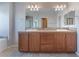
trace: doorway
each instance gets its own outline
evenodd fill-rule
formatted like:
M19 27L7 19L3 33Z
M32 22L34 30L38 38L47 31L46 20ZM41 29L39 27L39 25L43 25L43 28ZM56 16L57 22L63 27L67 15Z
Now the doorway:
M42 28L47 28L48 23L47 22L47 18L42 18Z

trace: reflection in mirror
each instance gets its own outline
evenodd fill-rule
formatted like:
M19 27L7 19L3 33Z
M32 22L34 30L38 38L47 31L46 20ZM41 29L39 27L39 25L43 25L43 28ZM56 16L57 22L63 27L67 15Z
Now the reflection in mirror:
M25 29L34 28L39 28L39 20L35 17L33 16L35 15L30 14L30 16L27 12L25 24ZM34 12L33 14L35 14Z
M26 22L25 20L26 30L28 28L32 28L33 26L33 17L31 16L26 16Z
M64 24L67 25L74 25L75 21L75 11L70 11L70 12L64 15Z
M55 9L56 6L61 4L62 5L66 5L66 9L67 8L67 3L48 3L50 2L46 3L41 2L39 3L30 3L30 2L26 4L27 9L26 7L26 11L25 15L26 13L26 18L25 25L26 29L31 28L46 28L44 29L50 28L54 28L52 29L61 27L61 25L62 19L61 21L62 17L60 15L59 17L57 16L62 14L62 13L65 9L65 7L63 10L59 10L61 8L58 8L58 10L56 10ZM42 19L43 18L47 18L47 20L43 22ZM35 5L37 5L37 8L35 9ZM33 9L32 6L31 5L33 5ZM37 9L38 7L38 10L35 10ZM30 9L29 7L30 4ZM31 11L31 9L32 9L32 10ZM43 23L44 23L44 24L43 25Z

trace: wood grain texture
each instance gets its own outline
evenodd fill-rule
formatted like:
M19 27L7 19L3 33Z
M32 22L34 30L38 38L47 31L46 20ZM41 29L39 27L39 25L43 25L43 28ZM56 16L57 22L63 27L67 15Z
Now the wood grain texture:
M28 51L28 31L27 33L25 32L19 32L19 51Z
M54 35L56 33L48 32L42 32L41 35L41 42L40 40L41 48L40 47L41 51L50 52L55 52L56 50L55 51L56 47L56 42L55 44L56 41Z
M66 51L69 52L75 52L76 51L77 41L76 43L77 36L76 32L68 32L70 33L66 33Z
M38 32L29 32L29 51L34 52L38 52L40 48L40 33Z
M19 51L23 51L36 52L75 52L76 51L77 41L76 43L77 37L77 33L75 32L20 32L19 35Z
M56 45L56 51L59 52L65 52L66 47L65 46L65 32L57 32L55 33Z

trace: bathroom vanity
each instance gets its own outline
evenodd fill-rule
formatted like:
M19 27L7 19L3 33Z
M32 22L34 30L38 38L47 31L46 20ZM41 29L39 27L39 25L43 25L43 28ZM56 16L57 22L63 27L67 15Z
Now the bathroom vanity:
M76 31L68 30L62 30L59 29L55 30L27 30L24 32L19 32L19 51L30 52L75 52L76 50L76 42L77 36L76 38L77 34L76 36Z

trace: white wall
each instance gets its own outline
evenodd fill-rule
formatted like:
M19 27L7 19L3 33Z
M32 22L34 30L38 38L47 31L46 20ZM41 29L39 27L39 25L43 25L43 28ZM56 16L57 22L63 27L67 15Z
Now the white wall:
M9 3L2 3L1 1L0 6L0 36L5 36L3 37L7 36L8 38L9 32Z
M26 11L25 10L25 6L26 4L24 2L22 3L23 2L19 3L21 2L17 3L19 2L15 3L15 38L16 36L15 41L16 45L18 42L18 32L23 31L25 31L25 15Z
M2 3L1 1L0 6L0 36L7 36L8 38L7 43L8 41L8 45L12 45L16 43L18 43L18 32L20 31L24 31L25 29L25 12L26 14L25 8L25 4L23 3L10 3L12 2L9 3L5 2L7 3Z
M13 45L15 42L14 43L15 39L15 35L14 37L15 33L15 14L14 16L15 12L15 8L14 3L11 3L10 1L9 6L9 36L8 41L8 45Z
M13 10L14 8L13 3L9 2L11 3L5 2L1 2L0 5L0 36L4 37L8 37L8 41L7 39L8 45L12 45L14 42L14 32L15 28L14 30L14 23L15 25L14 21L13 17L14 19L13 12L14 14Z

